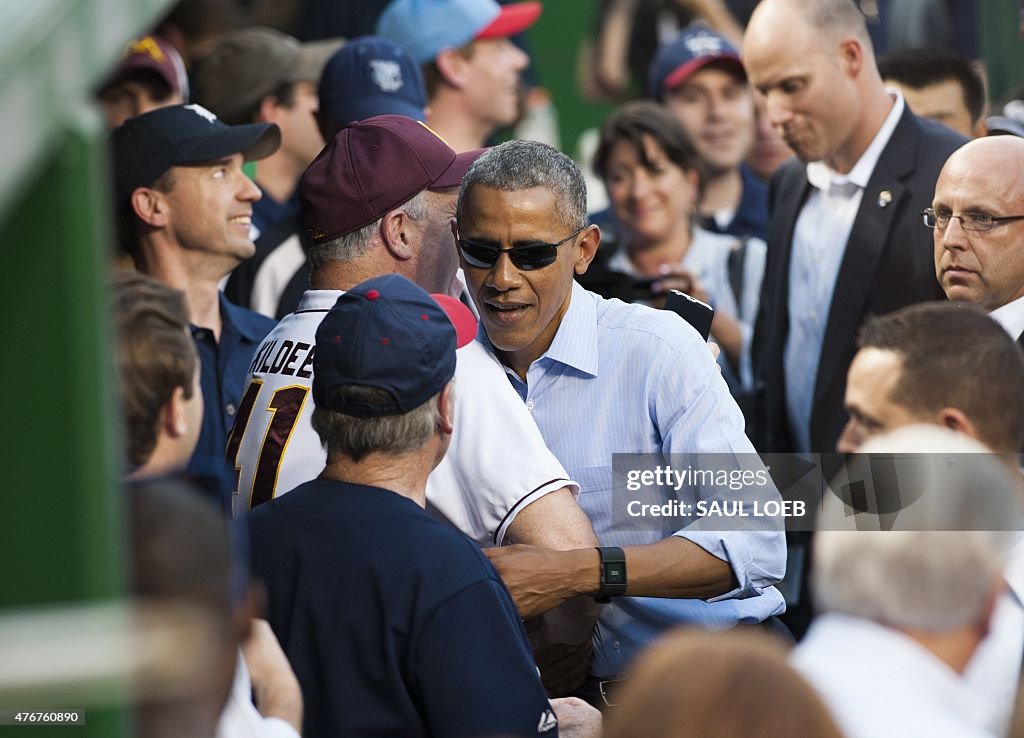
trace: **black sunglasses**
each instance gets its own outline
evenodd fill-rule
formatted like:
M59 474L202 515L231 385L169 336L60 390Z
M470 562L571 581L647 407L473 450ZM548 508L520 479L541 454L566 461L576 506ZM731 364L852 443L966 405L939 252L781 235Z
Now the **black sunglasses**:
M529 271L546 267L554 263L557 258L557 248L577 236L587 226L582 226L569 236L556 243L545 243L531 244L504 249L466 239L460 237L457 241L461 253L467 265L474 268L485 269L493 267L503 253L507 254L514 266L523 271Z

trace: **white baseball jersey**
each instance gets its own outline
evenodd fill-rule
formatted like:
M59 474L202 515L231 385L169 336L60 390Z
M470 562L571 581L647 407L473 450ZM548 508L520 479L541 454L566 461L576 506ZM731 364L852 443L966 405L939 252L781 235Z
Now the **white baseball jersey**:
M476 340L457 351L454 429L447 454L429 478L426 491L428 509L483 545L499 545L517 512L543 495L569 485L577 495L579 489L545 444L534 421L495 358ZM332 290L308 290L294 313L284 317L259 346L250 365L250 380L241 401L227 447L227 457L238 473L238 484L232 501L236 515L318 476L326 464L326 454L310 422L313 407L312 384L316 328L343 292Z

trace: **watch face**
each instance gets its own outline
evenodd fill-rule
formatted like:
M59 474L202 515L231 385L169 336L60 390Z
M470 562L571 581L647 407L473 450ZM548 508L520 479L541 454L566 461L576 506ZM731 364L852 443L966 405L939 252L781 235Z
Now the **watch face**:
M622 584L626 582L625 564L619 562L605 563L605 584Z

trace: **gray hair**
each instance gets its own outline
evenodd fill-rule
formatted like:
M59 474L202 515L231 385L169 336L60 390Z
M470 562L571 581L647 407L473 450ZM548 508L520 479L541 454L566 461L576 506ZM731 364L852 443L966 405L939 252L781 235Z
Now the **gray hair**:
M458 198L457 219L462 220L469 190L478 185L505 192L511 192L539 187L546 188L555 195L558 213L562 216L567 226L573 229L583 228L587 223L586 185L582 174L575 162L557 149L539 142L515 140L503 143L489 150L475 161L463 179Z
M821 610L848 614L902 628L947 631L978 622L1002 574L1006 559L1014 540L1019 513L1019 480L996 455L971 439L935 425L907 426L869 441L860 450L866 454L884 454L903 464L917 463L927 476L928 485L921 496L895 518L899 530L821 530L815 536L815 565L813 577L816 603ZM897 475L875 475L872 480L875 487L895 485ZM900 525L900 515L910 515L910 525ZM903 474L898 477L902 484L908 481ZM907 454L918 454L913 463Z
M369 224L351 232L319 244L314 244L307 250L311 266L314 270L330 262L350 262L363 257L369 249L375 235L380 229L382 217ZM402 210L414 219L419 220L427 216L428 210L425 194L428 190L423 190L404 203L388 210Z
M348 415L320 406L314 408L311 423L328 455L341 454L358 462L370 453L377 452L396 455L411 452L423 446L440 426L441 420L436 395L423 404L401 415L384 416L365 418ZM385 390L362 386L348 385L336 388L331 394L342 396L346 401L372 404L390 401L391 397Z

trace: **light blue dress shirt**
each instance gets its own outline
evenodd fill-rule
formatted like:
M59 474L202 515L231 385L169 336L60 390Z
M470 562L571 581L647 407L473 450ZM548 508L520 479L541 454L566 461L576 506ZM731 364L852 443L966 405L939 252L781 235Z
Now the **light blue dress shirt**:
M529 366L526 383L506 368L511 381L533 415L548 446L581 488L579 503L590 518L602 545L626 546L656 543L666 537L664 532L614 524L612 455L617 453L678 454L705 453L743 455L756 453L744 433L744 420L704 340L676 314L602 298L573 283L570 305L546 353ZM786 552L783 532L719 532L684 529L673 534L689 539L731 565L739 587L713 600L618 597L604 608L595 637L594 676L611 677L623 674L636 653L667 628L685 623L719 630L740 623L757 623L784 610L783 597L774 586L784 573ZM480 340L493 351L481 328Z

